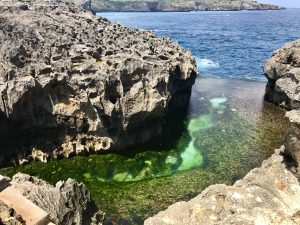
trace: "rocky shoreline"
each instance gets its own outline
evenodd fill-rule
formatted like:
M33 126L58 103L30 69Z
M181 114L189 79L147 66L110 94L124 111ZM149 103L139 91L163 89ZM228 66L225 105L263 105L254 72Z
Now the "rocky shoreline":
M229 1L225 0L211 1L207 0L201 1L187 0L189 1L171 1L167 0L163 1L151 0L143 1L145 0L126 1L112 0L107 1L99 0L94 0L92 6L93 11L98 12L179 12L202 11L228 11L251 10L281 10L285 8L279 6L268 4L264 4L252 1L242 0Z
M115 150L149 140L161 134L165 117L177 110L186 108L196 76L195 61L191 54L169 40L156 38L152 33L129 29L125 27L111 24L103 18L94 17L74 3L45 0L42 5L39 1L5 1L0 2L0 39L1 43L0 66L0 116L0 132L2 143L6 143L6 150L1 156L0 164L6 164L10 158L14 159L9 163L26 163L32 160L47 162L50 158L67 157L77 154L86 154L107 150ZM275 53L265 66L265 71L268 81L266 99L290 110L286 115L293 124L293 129L287 134L284 145L259 168L252 170L248 175L231 186L221 185L212 185L191 201L176 203L163 212L146 220L146 224L300 224L300 191L298 166L300 162L300 114L298 94L300 71L300 42L296 41L287 45ZM37 178L22 174L16 174L9 183L21 194L48 213L51 220L57 224L103 224L105 215L96 206L84 185L71 180L60 182L53 186ZM24 224L22 217L14 210L0 201L0 221L5 224Z
M74 155L84 155L97 152L122 150L126 147L146 142L162 134L163 125L167 116L187 107L197 72L195 61L190 52L184 50L178 45L167 39L160 39L150 32L127 28L120 25L114 25L102 17L96 17L81 8L77 2L52 0L36 1L5 1L0 1L0 40L1 44L0 63L0 126L1 141L5 150L0 158L0 165L26 163L36 159L45 162L52 158L67 157Z
M167 224L178 225L183 224L192 225L205 224L209 225L216 224L292 224L299 224L300 220L299 213L299 198L300 190L299 181L286 167L284 154L284 147L277 150L273 156L264 162L262 166L249 172L243 179L238 181L232 186L227 186L223 184L214 185L209 187L198 196L187 202L179 202L171 206L165 211L161 212L155 216L146 220L144 225L163 225Z
M300 224L300 186L299 182L300 144L300 115L298 94L299 84L300 42L299 40L286 45L281 49L273 53L272 58L267 61L264 68L268 83L266 91L266 99L274 103L293 110L286 113L286 117L290 120L293 125L291 130L286 136L284 144L280 149L276 150L272 157L265 161L262 166L251 171L241 180L237 181L233 186L228 186L221 184L210 186L199 195L193 199L187 202L179 202L171 206L166 210L159 213L155 216L147 219L144 224L149 225L159 224L164 225L170 224L175 225L185 224L189 225L204 224L291 224Z

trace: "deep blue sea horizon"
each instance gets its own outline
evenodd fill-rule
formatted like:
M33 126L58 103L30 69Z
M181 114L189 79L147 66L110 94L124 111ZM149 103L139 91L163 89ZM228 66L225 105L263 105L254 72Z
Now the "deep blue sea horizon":
M263 66L265 61L271 56L273 51L281 47L286 43L300 38L300 9L288 9L279 11L247 11L195 12L159 12L127 13L123 12L109 13L100 13L100 15L105 17L114 23L120 23L130 27L153 31L160 37L168 37L177 42L183 47L191 51L196 58L198 68L200 72L201 76L208 76L226 78L247 79L261 81L266 81L263 72Z

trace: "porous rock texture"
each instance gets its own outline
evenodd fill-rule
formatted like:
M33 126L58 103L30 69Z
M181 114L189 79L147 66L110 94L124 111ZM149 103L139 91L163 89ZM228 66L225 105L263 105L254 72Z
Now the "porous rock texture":
M79 6L84 1L56 0L0 0L0 134L2 146L0 164L8 163L10 158L14 158L14 163L24 163L35 158L45 162L50 158L95 152L103 150L117 150L149 141L162 133L163 124L167 115L178 112L187 107L196 75L195 61L190 52L184 50L168 39L160 39L150 32L127 28L118 24L112 24L103 17L93 15Z
M300 108L300 88L299 84L300 78L300 40L289 43L280 49L274 52L272 57L265 63L264 71L268 80L267 88L266 93L266 99L277 104L282 106L288 109L296 109Z
M70 179L66 181L61 181L56 184L55 187L40 179L24 174L18 173L12 178L11 185L23 195L48 213L52 222L58 225L99 225L103 223L105 216L103 212L99 211L97 207L91 198L90 194L82 183L78 183L74 180Z
M23 220L21 216L16 213L15 210L9 207L2 202L0 200L0 224L3 225L24 225L26 224L24 220Z

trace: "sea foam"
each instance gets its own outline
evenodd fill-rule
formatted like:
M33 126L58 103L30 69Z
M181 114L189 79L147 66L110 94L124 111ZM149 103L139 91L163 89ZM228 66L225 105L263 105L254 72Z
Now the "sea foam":
M209 59L202 58L196 57L194 58L196 58L196 62L198 70L201 71L205 71L210 69L219 68L219 63L217 63Z

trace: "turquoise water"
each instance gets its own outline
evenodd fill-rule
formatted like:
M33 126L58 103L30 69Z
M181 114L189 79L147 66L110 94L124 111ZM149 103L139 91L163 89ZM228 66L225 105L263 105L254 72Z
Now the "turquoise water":
M118 22L128 26L142 29L151 30L161 37L169 37L174 41L176 41L183 47L190 50L196 57L199 69L202 76L210 76L249 79L253 80L266 81L262 69L265 60L270 57L272 52L280 47L287 42L300 38L300 9L289 9L280 11L248 11L226 12L175 12L165 13L101 13L101 15L114 22Z

